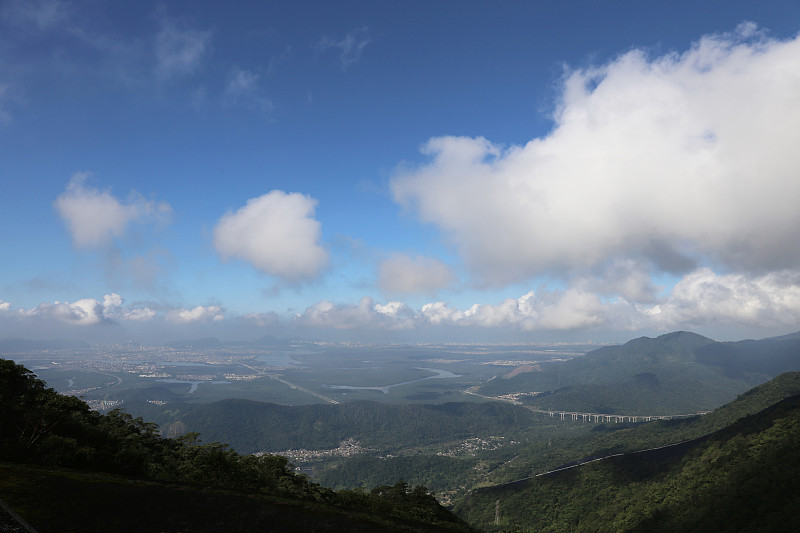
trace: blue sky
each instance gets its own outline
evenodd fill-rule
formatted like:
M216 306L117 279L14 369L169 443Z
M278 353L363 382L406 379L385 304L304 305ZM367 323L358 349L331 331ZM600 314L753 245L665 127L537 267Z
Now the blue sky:
M379 342L621 340L683 328L728 340L800 330L800 79L800 7L794 2L235 2L116 2L41 0L0 2L0 281L0 337L79 338L94 342L154 342L202 336L249 340L265 335Z

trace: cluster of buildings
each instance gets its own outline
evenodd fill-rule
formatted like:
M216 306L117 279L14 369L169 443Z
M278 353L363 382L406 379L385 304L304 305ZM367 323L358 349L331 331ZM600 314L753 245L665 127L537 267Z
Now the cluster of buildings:
M303 449L275 452L274 455L280 455L297 462L307 462L329 457L350 457L367 451L367 449L362 447L359 442L352 437L340 442L339 447L327 450L309 450Z
M465 455L471 455L479 451L488 451L495 450L507 444L505 440L503 436L490 436L485 438L478 437L468 438L457 446L443 451L437 452L437 456L442 456L455 457ZM509 444L516 444L512 440Z

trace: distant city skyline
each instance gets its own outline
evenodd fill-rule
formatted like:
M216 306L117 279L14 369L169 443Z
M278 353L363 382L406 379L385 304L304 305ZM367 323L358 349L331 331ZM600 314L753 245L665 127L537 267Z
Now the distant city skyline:
M139 342L149 344L214 336L226 341L275 337L358 342L621 342L637 336L687 329L722 341L800 331L800 5L792 1L626 2L350 2L232 3L174 1L127 4L53 0L0 1L0 243L0 338L79 339L92 343Z

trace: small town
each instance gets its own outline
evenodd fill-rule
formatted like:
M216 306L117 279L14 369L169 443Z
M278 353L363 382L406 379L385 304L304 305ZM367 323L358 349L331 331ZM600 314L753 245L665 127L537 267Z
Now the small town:
M302 449L277 452L259 452L253 455L263 455L267 453L274 453L274 455L280 455L297 462L307 462L330 457L352 457L370 450L362 447L358 441L353 438L349 438L340 442L339 447L327 450L310 450Z

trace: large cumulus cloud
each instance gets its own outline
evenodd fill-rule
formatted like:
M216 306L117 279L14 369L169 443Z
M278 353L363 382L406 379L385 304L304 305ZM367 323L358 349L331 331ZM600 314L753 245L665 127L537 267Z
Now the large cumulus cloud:
M250 199L245 206L220 218L214 230L214 246L223 259L238 257L250 263L261 271L290 282L298 282L317 276L327 264L328 254L320 243L321 225L314 217L316 200L298 193L289 193L276 190L256 198Z
M769 273L751 277L740 274L717 274L707 268L701 268L687 275L676 284L671 293L662 303L643 309L648 318L664 329L673 329L677 327L723 324L730 324L763 327L783 327L796 328L800 320L800 273L790 270Z
M604 66L567 73L551 133L521 146L501 147L484 138L444 137L431 139L422 150L431 159L421 167L397 174L391 184L396 201L416 211L422 220L436 225L456 244L467 266L487 284L506 284L544 273L575 275L621 260L632 260L656 271L685 273L705 264L728 270L755 273L794 268L800 259L800 149L800 38L783 41L769 40L753 24L742 24L735 33L704 37L687 51L652 58L634 49Z

